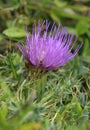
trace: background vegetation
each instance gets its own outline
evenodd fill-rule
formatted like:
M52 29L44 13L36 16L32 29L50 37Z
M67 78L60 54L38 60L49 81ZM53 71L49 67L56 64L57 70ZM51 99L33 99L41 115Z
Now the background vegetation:
M1 0L0 3L0 130L61 130L90 130L90 30L89 32L90 26L90 0ZM62 67L56 72L51 71L46 74L44 74L42 78L40 74L35 79L34 74L29 73L25 66L23 58L20 53L17 49L16 44L17 42L21 43L25 43L25 37L26 33L25 31L25 27L27 24L30 32L31 32L33 22L38 20L42 21L46 19L52 23L55 21L57 25L59 23L64 26L68 28L69 33L75 33L78 37L78 42L83 42L83 46L78 55L73 60L63 67Z

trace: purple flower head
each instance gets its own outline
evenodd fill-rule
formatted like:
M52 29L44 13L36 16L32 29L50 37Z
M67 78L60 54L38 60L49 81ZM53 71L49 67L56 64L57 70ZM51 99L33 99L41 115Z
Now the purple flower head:
M61 25L56 26L55 23L51 26L50 24L47 20L40 24L40 21L38 21L38 26L36 29L36 24L35 22L33 27L32 34L30 37L27 31L26 40L26 44L27 45L23 46L20 44L17 45L20 50L21 51L24 58L30 63L37 68L38 67L44 68L48 70L52 70L59 67L64 65L69 61L73 59L78 52L82 45L83 44L79 44L76 48L72 54L72 50L76 44L77 38L75 38L73 34L69 34L66 29L66 28L59 26Z

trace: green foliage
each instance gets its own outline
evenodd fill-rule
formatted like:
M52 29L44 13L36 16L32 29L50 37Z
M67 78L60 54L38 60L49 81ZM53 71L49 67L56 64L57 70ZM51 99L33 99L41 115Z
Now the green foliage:
M89 130L90 126L89 125L90 101L90 97L89 95L90 91L89 76L87 79L88 73L89 75L88 68L89 63L88 62L84 63L77 57L71 62L65 66L61 68L56 72L51 72L51 71L44 75L40 72L32 73L31 75L31 70L27 70L27 69L23 63L22 58L20 60L20 57L18 53L12 53L12 55L8 53L8 56L1 58L1 61L5 61L6 62L1 65L0 78L0 92L2 92L0 96L0 105L1 103L0 112L0 129L2 130L11 129L20 130L27 129L25 130L32 129L37 129L46 130L55 129L60 130L58 129L65 130L73 129L78 130ZM15 78L14 73L12 67L12 63L13 63L14 70L17 74L17 78ZM12 59L12 62L9 60ZM16 58L11 58L14 57ZM6 68L9 67L8 69Z
M70 0L61 1L63 0L53 0L55 1L47 0L31 0L33 1L27 0L15 0L11 1L5 0L1 0L0 3L0 130L61 130L90 130L90 30L90 18L89 9L90 1L88 0L78 1L74 0L68 1ZM34 72L32 65L29 69L25 67L24 61L18 51L15 43L17 42L24 43L24 38L26 33L25 28L26 24L31 34L31 30L33 22L38 20L39 18L41 22L45 19L48 19L51 23L56 22L56 24L61 23L62 25L67 27L70 33L75 33L78 37L78 42L83 42L83 46L80 52L79 56L75 57L73 61L69 62L68 64L61 68L56 72L49 71L51 72L44 73L39 70Z
M5 30L3 33L7 36L11 38L18 38L25 37L26 34L25 29L24 29L17 27L12 27L10 28Z

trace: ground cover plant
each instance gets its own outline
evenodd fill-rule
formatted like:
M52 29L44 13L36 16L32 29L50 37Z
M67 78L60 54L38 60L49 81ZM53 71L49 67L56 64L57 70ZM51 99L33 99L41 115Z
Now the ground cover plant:
M78 1L80 0L64 0L52 0L54 1L46 0L13 0L14 1L1 0L0 3L0 130L62 130L90 130L90 30L90 10L89 8L90 4L89 0ZM27 62L27 58L22 55L19 49L23 49L21 45L26 46L26 26L27 24L29 34L27 35L32 36L32 30L34 22L36 21L36 31L38 28L38 21L42 22L47 19L50 23L51 27L55 21L57 28L59 24L64 27L68 30L69 34L75 33L74 42L77 36L78 38L76 45L81 45L82 41L83 44L77 55L70 61L68 62L63 66L58 65L58 70L55 63L55 68L51 67L53 66L46 67L46 64L39 62L39 66L32 61L33 65ZM47 68L46 70L40 69L35 69L41 66ZM75 45L74 50L71 50L72 56L77 48ZM43 28L43 33L46 27L44 23ZM48 30L48 35L50 32L50 27ZM36 60L32 58L31 61ZM49 59L47 63L50 64ZM53 61L52 56L50 59ZM50 51L48 54L50 55Z

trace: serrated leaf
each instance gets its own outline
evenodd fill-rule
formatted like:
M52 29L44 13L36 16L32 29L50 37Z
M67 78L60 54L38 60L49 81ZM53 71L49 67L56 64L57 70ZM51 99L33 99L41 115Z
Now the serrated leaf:
M7 29L3 32L6 36L7 36L11 38L18 38L25 37L26 33L26 31L22 28L16 27L12 27Z

